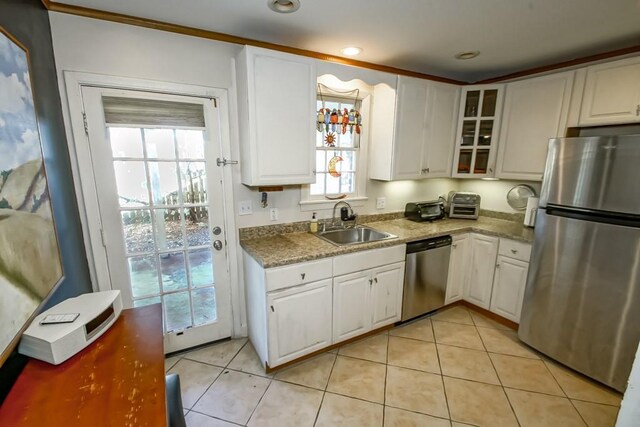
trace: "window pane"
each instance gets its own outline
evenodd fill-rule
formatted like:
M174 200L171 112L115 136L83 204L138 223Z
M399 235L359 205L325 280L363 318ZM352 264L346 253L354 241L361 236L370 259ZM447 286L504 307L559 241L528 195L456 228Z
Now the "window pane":
M176 130L176 138L178 146L178 155L180 159L204 159L204 146L203 131L199 130Z
M495 89L493 90L485 90L483 98L482 115L483 117L494 116L496 107L497 97L497 90Z
M327 170L326 155L326 151L322 150L317 150L316 153L316 172L324 172Z
M194 321L194 326L202 325L214 322L217 318L215 298L215 289L211 287L207 288L195 290L192 295L193 297Z
M150 211L148 210L121 211L121 218L124 235L126 251L130 254L137 253L144 253L154 251L154 242Z
M174 134L172 129L144 129L147 153L147 157L150 158L175 159L175 155Z
M190 273L192 287L210 286L214 283L213 266L211 249L207 248L208 249L201 249L190 251L188 253Z
M489 154L489 150L477 150L476 155L473 173L478 174L483 174L487 173L487 169Z
M137 207L149 205L149 197L147 185L147 181L144 162L142 161L114 161L114 169L120 205L122 207Z
M341 156L343 159L341 167L342 172L343 171L355 171L356 169L356 152L354 151L342 151Z
M182 224L182 216L179 209L154 209L154 216L156 227L156 238L159 251L160 250L173 249L183 247Z
M338 177L334 177L327 173L326 178L326 194L339 194L340 192L340 178Z
M464 120L463 123L462 136L462 140L461 145L466 146L470 146L474 145L474 142L476 130L476 121L468 121Z
M177 169L177 164L173 162L148 162L150 180L153 200L154 204L159 205L175 205L180 203L179 199Z
M316 131L316 147L320 147L324 146L324 139L325 135L324 130L322 132L318 131Z
M108 128L109 138L111 145L113 157L126 157L143 158L143 152L141 132L140 128L127 128L112 127Z
M189 246L202 246L211 244L211 239L209 229L208 209L206 207L199 206L195 207L192 207L185 209L186 214L185 219L186 226L187 244Z
M486 146L491 145L491 140L493 125L493 120L481 120L480 123L479 132L478 145Z
M207 203L206 175L205 162L180 162L180 174L182 186L183 187L185 203Z
M466 99L464 115L466 117L473 117L477 116L480 97L480 91L476 90L467 92Z
M160 293L157 269L155 256L136 257L128 258L129 275L131 284L132 293L134 298L142 297L152 295L156 295Z
M341 177L341 193L354 193L355 191L355 174L353 173L343 173Z
M183 252L170 253L160 254L161 275L162 279L163 291L167 292L185 289L188 287L184 256Z
M349 127L347 127L347 130L345 134L340 133L339 138L339 146L342 147L353 147L354 139L353 141L353 136L356 136L355 135L355 130L353 135L349 132Z
M471 149L464 149L460 151L458 168L457 171L459 173L470 173L471 165L471 161L473 150Z
M167 332L184 329L192 324L191 319L191 310L189 296L189 292L180 292L178 293L163 295L163 304L165 311L165 319Z

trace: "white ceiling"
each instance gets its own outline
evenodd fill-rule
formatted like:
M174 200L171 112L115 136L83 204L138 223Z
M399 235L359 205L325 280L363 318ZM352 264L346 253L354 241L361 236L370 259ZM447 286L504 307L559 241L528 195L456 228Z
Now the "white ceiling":
M147 18L341 56L340 49L347 46L359 46L365 50L356 59L471 82L544 65L640 44L640 0L350 0L301 0L301 8L293 14L276 14L266 7L267 0L59 0L64 3ZM478 49L482 54L474 60L461 61L453 58L456 53Z

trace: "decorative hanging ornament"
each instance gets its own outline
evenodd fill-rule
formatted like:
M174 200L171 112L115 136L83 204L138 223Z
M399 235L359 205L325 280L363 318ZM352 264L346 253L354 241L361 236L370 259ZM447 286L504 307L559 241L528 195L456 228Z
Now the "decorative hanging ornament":
M320 108L318 111L317 118L317 130L320 132L322 132L324 125L323 127L324 121L324 108Z
M342 133L343 135L346 134L348 123L349 125L349 113L347 108L344 108L344 111L342 115L342 121L341 119L342 127Z
M338 122L338 114L336 109L334 108L331 113L330 117L331 125L331 129L334 133L336 130L336 125Z
M330 147L335 147L335 144L337 140L336 135L336 134L332 132L328 132L324 139L327 146Z
M350 134L353 134L353 130L355 122L355 109L352 108L349 112L348 119L349 117L349 130Z
M355 126L356 134L360 134L361 133L361 129L362 119L360 114L359 111L356 110L355 112L356 124Z
M333 156L335 157L331 158L328 164L328 168L329 174L333 177L339 177L341 176L341 172L337 171L336 167L338 163L343 161L343 158L340 156Z

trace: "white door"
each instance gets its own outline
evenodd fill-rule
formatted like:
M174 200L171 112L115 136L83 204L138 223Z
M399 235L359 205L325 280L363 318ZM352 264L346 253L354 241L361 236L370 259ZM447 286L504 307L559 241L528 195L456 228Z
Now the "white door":
M469 273L470 243L470 238L468 234L453 236L452 249L449 267L448 279L445 300L445 305L463 299L464 291L467 285Z
M364 271L337 277L333 279L333 342L336 343L363 334L371 329L371 321L369 297L373 279L369 270Z
M515 322L519 322L523 301L529 264L525 262L502 256L499 256L497 262L490 309L491 311Z
M471 234L471 266L468 290L465 299L474 304L485 309L489 309L495 268L498 249L498 238L475 234Z
M324 280L280 291L271 292L267 296L268 314L269 366L274 367L330 345L332 340L332 283L331 279Z
M402 290L404 275L404 262L402 262L375 269L372 276L373 280L371 287L371 301L372 329L374 329L399 321L401 316L402 300Z
M125 307L136 307L156 303L162 303L166 353L231 336L231 314L229 269L226 255L222 168L216 165L216 158L221 156L220 121L214 101L210 99L158 94L83 86L82 91L104 245L112 288L121 290Z

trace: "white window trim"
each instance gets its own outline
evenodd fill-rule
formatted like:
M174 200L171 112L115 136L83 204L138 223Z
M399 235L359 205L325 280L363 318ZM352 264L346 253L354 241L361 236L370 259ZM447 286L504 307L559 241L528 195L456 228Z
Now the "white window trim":
M319 198L310 195L310 185L305 185L301 186L301 196L299 204L301 211L314 211L326 209L327 210L332 209L335 204L340 201L346 201L354 207L363 207L368 199L366 195L366 184L368 177L368 156L369 138L371 95L365 94L361 104L361 112L363 116L363 124L360 136L360 146L358 150L358 156L356 174L356 193L341 199L325 199Z

